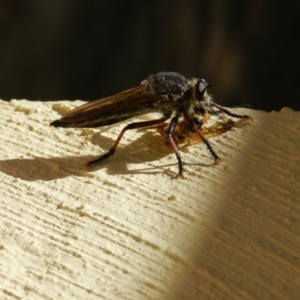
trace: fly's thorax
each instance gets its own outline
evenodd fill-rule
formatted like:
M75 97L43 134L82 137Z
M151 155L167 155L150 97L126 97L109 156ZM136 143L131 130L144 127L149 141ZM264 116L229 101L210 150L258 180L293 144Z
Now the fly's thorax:
M168 96L170 99L175 101L183 96L187 89L189 88L187 79L179 73L173 72L160 72L154 75L151 75L141 83L146 85L146 90L151 94L159 96Z

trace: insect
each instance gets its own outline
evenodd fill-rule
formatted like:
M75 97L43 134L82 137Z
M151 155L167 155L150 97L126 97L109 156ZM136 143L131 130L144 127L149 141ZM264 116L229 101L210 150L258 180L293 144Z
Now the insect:
M202 142L201 138L186 121L183 120L178 122L172 134L173 138L177 145L181 148L192 145ZM230 130L235 124L231 119L227 120L228 121L217 122L213 125L208 127L202 125L198 127L201 131L203 135L206 139L218 136ZM165 144L170 145L169 141L166 135L166 130L168 125L167 123L163 123L158 125L145 128L140 130L153 130L161 136L149 144L151 145L153 144L164 137Z
M200 79L196 78L188 79L181 74L176 72L160 72L153 75L149 75L147 79L143 80L140 85L114 95L87 103L72 110L59 120L53 121L50 125L57 127L98 127L112 124L123 121L132 117L152 112L158 112L162 114L161 118L153 120L130 123L124 127L111 147L107 152L98 158L85 164L88 169L93 167L101 163L114 154L118 145L124 134L128 130L137 129L154 126L162 123L171 118L170 122L166 130L166 136L176 156L178 165L178 173L175 178L184 178L182 160L177 146L173 136L174 131L178 123L179 118L182 117L190 131L194 131L204 143L213 157L216 164L220 160L201 130L203 119L207 113L213 113L214 108L232 117L242 119L253 120L247 115L239 115L231 112L215 102L210 94L208 94L208 89L211 85L204 79ZM171 119L172 113L175 114Z

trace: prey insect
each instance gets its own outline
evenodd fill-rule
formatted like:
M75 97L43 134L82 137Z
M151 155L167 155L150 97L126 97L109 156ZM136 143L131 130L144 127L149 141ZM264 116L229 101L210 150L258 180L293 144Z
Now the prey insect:
M189 146L202 142L201 138L193 129L188 123L183 120L178 122L172 134L172 136L176 144L179 148L183 148ZM215 124L208 127L206 126L199 126L199 130L201 130L203 136L207 139L218 136L230 130L235 124L233 120L229 119L230 120L220 122L216 122ZM163 123L158 125L149 127L141 130L155 130L155 133L157 133L161 136L149 144L151 145L160 140L163 139L166 145L170 145L169 141L166 134L166 130L168 125L167 123Z
M210 94L208 94L208 89L211 85L204 79L198 79L196 78L188 79L179 73L175 72L159 72L142 81L140 85L130 89L111 96L87 103L72 110L59 120L53 121L50 125L57 127L97 127L109 125L126 120L132 117L152 112L158 112L162 114L161 118L153 120L132 123L125 126L120 133L108 152L96 159L86 163L86 168L91 168L101 163L114 154L118 145L124 134L128 130L137 129L154 126L162 123L171 118L170 122L166 130L166 136L176 156L178 165L178 173L175 178L184 178L183 173L183 166L181 157L173 135L180 117L182 117L190 131L194 131L205 144L216 163L220 160L201 130L203 121L200 118L216 110L234 118L247 119L253 120L247 115L240 115L231 112L215 102ZM175 114L171 119L172 113Z

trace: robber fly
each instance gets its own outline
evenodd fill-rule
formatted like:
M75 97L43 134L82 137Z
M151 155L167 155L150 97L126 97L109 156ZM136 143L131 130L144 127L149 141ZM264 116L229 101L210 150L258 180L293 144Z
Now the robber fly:
M181 116L188 125L200 138L204 143L215 160L215 163L219 162L219 158L210 144L201 131L201 128L193 116L195 114L199 116L204 115L206 111L215 108L224 113L232 117L244 119L252 119L247 115L239 115L229 111L213 101L212 96L208 94L207 90L211 85L204 79L198 79L196 78L188 79L179 73L175 72L159 72L142 81L140 85L112 96L87 103L72 110L59 120L53 121L50 125L57 127L96 127L114 124L132 117L152 112L160 112L163 116L158 119L128 124L124 127L108 152L96 159L86 163L86 167L89 168L96 166L114 154L119 143L124 134L127 130L143 128L160 124L171 118L171 119L166 131L166 135L173 150L176 156L178 164L178 173L176 178L183 178L183 169L181 157L177 146L172 135ZM170 116L174 113L173 117Z

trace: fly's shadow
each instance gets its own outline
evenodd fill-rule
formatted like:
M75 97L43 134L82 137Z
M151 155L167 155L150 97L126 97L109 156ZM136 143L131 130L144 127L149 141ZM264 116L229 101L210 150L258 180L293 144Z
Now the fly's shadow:
M161 165L154 167L142 168L133 170L129 170L127 165L135 165L144 164L148 162L159 160L163 157L174 154L171 148L159 143L149 146L154 137L152 132L145 132L139 137L131 142L123 143L115 154L113 159L109 159L91 170L86 170L84 163L87 161L98 157L110 147L113 139L102 136L100 133L95 133L91 138L91 143L100 147L95 151L95 156L79 155L75 156L73 155L62 157L55 157L47 158L43 157L23 158L19 158L4 160L0 160L0 171L12 177L27 181L34 181L38 180L49 181L72 176L85 177L89 174L103 168L107 169L107 174L136 174L141 173L154 174L161 173L163 168L176 165L176 162L166 165Z

